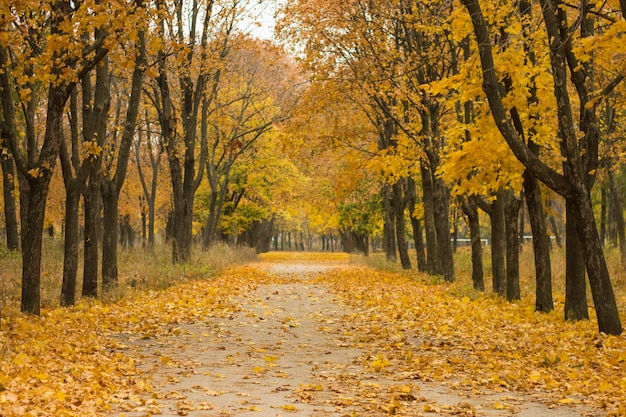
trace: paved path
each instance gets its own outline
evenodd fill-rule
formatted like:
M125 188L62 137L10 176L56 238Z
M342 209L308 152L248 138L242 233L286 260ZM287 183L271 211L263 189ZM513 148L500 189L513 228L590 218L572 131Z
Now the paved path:
M142 416L158 411L164 416L190 415L200 417L229 415L239 417L290 416L386 416L394 414L413 416L459 415L464 416L536 416L559 417L594 416L593 413L579 413L565 407L551 409L532 398L504 393L487 395L455 393L446 386L364 369L367 352L354 347L352 335L342 327L342 316L346 313L341 303L324 286L309 279L328 270L328 265L294 265L268 264L270 271L284 278L284 284L264 285L244 297L233 300L235 307L231 316L224 318L210 318L204 323L186 325L173 329L168 337L147 340L128 338L124 342L142 352L142 368L152 376L157 398L147 398L126 403L125 410L113 415Z

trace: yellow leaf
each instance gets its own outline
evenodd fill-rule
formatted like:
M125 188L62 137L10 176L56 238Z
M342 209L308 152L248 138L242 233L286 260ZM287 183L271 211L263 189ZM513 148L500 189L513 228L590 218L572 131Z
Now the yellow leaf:
M537 371L532 371L529 376L529 380L532 382L537 382L541 380L542 378L541 373Z

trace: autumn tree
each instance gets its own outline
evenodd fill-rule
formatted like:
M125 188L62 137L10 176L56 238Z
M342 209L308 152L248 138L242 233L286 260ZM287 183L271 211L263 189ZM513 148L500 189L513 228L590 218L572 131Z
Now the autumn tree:
M298 96L296 86L298 81L295 67L288 57L277 47L267 42L243 38L238 40L228 56L223 61L224 73L213 91L211 102L203 104L202 122L202 136L206 137L208 152L206 164L206 175L210 190L208 206L208 214L203 234L203 248L209 248L219 237L219 226L222 214L232 214L239 200L237 193L230 195L233 191L231 185L231 174L241 157L255 158L256 143L262 140L273 127L287 119Z
M103 233L102 280L104 289L116 286L118 278L117 260L117 251L119 215L118 209L120 193L125 181L130 157L130 151L134 140L141 99L145 66L146 49L144 28L140 25L136 30L129 33L129 40L133 42L136 49L131 49L132 53L130 57L122 58L131 61L129 65L133 68L129 86L125 88L124 81L120 76L118 82L122 85L117 97L117 107L114 133L107 149L104 153L104 163L105 167L101 183L101 187L103 206ZM121 118L122 108L126 109L122 120ZM118 125L121 134L118 141ZM124 98L128 96L128 102ZM123 60L121 66L125 65Z
M63 136L63 112L68 99L79 81L106 56L115 41L118 34L116 26L123 22L128 10L126 3L111 1L87 4L64 1L49 2L30 2L10 3L3 8L1 20L2 28L0 43L0 87L3 91L2 104L4 118L3 133L19 172L21 232L23 265L22 286L22 311L39 315L42 237L45 207L50 181L59 153ZM39 118L45 120L45 127L37 125ZM42 139L38 140L37 131L43 129ZM20 140L19 132L25 132L25 141ZM117 14L118 19L108 19L111 13ZM92 27L103 27L96 33L92 32Z
M462 0L471 18L482 67L483 86L495 122L514 154L532 174L552 189L565 197L570 217L568 223L576 228L570 232L578 237L592 292L600 331L611 334L619 334L622 330L614 295L595 221L590 193L594 175L598 165L598 149L600 138L597 113L597 97L602 97L617 87L624 77L620 73L599 89L591 84L591 62L589 53L577 47L581 41L593 37L591 12L593 8L584 4L579 8L575 8L575 20L581 25L572 25L571 17L559 2L554 3L540 1L543 27L547 33L551 69L553 80L552 93L555 97L559 138L558 148L562 158L562 173L551 167L528 147L514 125L515 117L511 115L511 108L506 106L494 58L492 37L480 4L477 0ZM617 25L623 23L625 10L616 18L607 23ZM576 282L568 282L568 288L580 288L578 277ZM578 112L579 122L575 120L575 103L579 104ZM567 294L570 301L579 294ZM576 307L566 304L566 315L568 310ZM574 89L575 95L567 87L571 85ZM608 10L609 14L615 15L615 11ZM612 7L608 3L604 7Z

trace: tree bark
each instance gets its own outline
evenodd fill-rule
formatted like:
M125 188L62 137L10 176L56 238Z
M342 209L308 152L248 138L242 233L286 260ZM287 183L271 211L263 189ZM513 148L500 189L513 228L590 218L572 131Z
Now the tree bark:
M395 212L393 206L393 191L391 186L385 183L382 187L382 194L384 218L384 227L383 231L384 237L384 247L386 255L386 259L391 262L397 262L397 252L395 232Z
M84 230L84 254L83 277L82 295L85 297L97 297L98 291L99 251L99 227L101 207L100 190L100 164L98 163L92 167L88 185L83 194L85 223Z
M574 321L581 320L589 320L587 301L587 295L585 275L585 266L584 255L582 251L582 246L577 231L574 213L577 209L576 204L571 198L566 201L566 288L565 307L564 312L566 320Z
M502 191L499 191L497 198L492 202L490 215L491 223L491 230L492 284L493 292L503 297L506 297L506 246L505 223L504 204Z
M514 195L512 190L507 190L505 200L505 228L506 250L506 297L508 301L512 301L521 299L521 295L519 279L519 239L518 218L520 210L521 200Z
M449 209L450 204L449 199L449 191L442 179L435 177L433 182L434 188L434 199L435 217L438 247L439 260L441 267L441 272L444 278L448 282L452 282L455 280L454 255L452 247L450 230Z
M472 280L474 289L480 291L484 291L484 272L482 254L482 245L480 231L479 213L477 205L473 197L463 197L461 200L461 208L463 212L467 217L468 221L468 226L470 233L472 268Z
M523 175L524 179L523 183L525 192L525 196L533 238L532 242L533 246L536 280L536 300L535 307L536 311L545 312L551 312L554 308L552 293L551 260L550 253L550 239L547 232L546 220L541 197L541 192L539 184L536 178L530 172L525 171Z
M433 181L431 173L426 162L421 161L420 164L422 183L422 198L424 209L424 224L426 239L426 256L427 254L426 270L432 274L440 274L442 269L439 259L438 248L437 230L435 226L435 215Z
M395 222L395 228L397 245L402 267L404 269L411 269L411 263L408 252L408 245L406 235L405 215L404 211L405 207L405 199L403 195L403 191L402 180L398 180L392 187L393 197L393 206Z
M408 176L407 181L407 192L406 192L411 223L412 227L417 258L417 267L420 272L427 272L427 264L422 229L421 220L415 216L415 210L417 203L417 187L414 179Z

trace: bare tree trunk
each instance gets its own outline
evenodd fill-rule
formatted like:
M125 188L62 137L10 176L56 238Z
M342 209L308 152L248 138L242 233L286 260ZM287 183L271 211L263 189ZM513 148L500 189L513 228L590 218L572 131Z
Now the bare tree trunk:
M391 186L385 183L382 187L384 222L384 228L383 232L384 236L384 246L386 254L386 259L391 262L397 262L397 251L395 233L395 213L393 209L393 191Z
M407 192L408 206L410 213L410 217L413 233L417 257L417 264L419 272L427 272L427 267L426 256L422 231L421 220L414 215L415 210L417 203L417 191L415 181L413 178L409 177L407 180Z
M440 274L442 269L439 258L437 232L435 225L435 216L433 180L431 173L425 162L420 162L422 182L422 199L424 207L424 226L426 234L427 261L426 268L429 273L434 274Z
M584 256L581 243L579 239L574 213L577 209L576 204L572 199L566 199L566 281L565 314L565 319L573 321L589 319L587 300L587 295L585 275L585 265Z
M474 289L480 291L484 291L484 272L482 256L482 245L480 232L480 228L478 208L474 198L461 198L461 207L468 220L468 225L470 233L472 266L472 280Z
M501 190L497 197L492 203L490 216L491 222L492 280L493 292L501 296L506 296L506 266L505 268L506 250L505 223L504 204Z
M402 180L398 180L392 187L393 197L393 201L392 203L394 212L396 237L397 245L402 267L404 269L411 269L411 264L408 252L408 245L406 235L405 215L404 211L405 205L405 200L403 194Z
M512 190L507 190L505 201L505 228L506 250L506 296L508 301L512 301L521 299L520 285L519 280L519 239L518 218L520 210L521 200L514 195Z
M533 246L536 277L536 302L535 307L537 311L544 312L551 312L554 308L552 293L551 260L550 255L550 239L548 235L547 230L545 215L543 208L539 184L536 178L526 170L523 175L524 177L524 183L525 196L533 238Z

